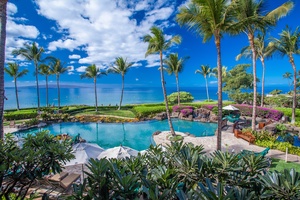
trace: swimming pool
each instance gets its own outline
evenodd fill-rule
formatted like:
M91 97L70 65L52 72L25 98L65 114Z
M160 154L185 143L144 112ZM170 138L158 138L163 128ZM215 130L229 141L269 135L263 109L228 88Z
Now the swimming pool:
M137 150L144 150L148 148L151 143L152 139L152 134L156 131L161 131L168 130L169 128L167 119L163 121L148 121L132 123L82 123L78 122L62 123L54 124L41 128L35 128L27 130L20 131L15 133L17 137L23 137L29 134L33 134L39 131L44 130L49 130L51 134L56 135L64 133L74 136L78 134L88 142L96 143L100 146L105 149L121 145L128 146ZM193 122L181 120L172 120L175 131L186 132L193 134L198 137L205 136L210 136L214 135L217 125L216 123L209 123Z

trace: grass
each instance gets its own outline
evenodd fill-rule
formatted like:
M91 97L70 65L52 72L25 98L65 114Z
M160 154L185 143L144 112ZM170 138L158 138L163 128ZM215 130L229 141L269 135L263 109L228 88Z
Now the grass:
M271 166L270 167L270 171L275 171L275 170L279 172L285 171L283 170L286 169L290 170L292 168L296 169L295 170L295 171L300 172L300 164L299 164L292 162L287 162L286 164L285 160L278 159L274 158L271 158L272 162Z
M77 116L80 115L84 114L97 115L102 115L117 116L122 117L135 118L135 114L130 110L116 110L116 108L103 108L105 109L100 108L97 113L94 109L83 110L83 111L76 114Z

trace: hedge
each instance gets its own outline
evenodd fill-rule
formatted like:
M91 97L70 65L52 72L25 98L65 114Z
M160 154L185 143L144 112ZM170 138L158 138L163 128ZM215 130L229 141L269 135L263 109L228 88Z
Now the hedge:
M138 118L145 117L158 113L167 111L165 106L151 106L153 107L145 106L137 106L133 108L135 109L134 110L136 114L136 115Z
M23 112L10 112L12 113L8 113L4 114L4 119L8 121L17 120L23 119L27 119L36 118L38 114L35 112L27 112L29 113Z
M285 116L289 116L291 120L292 114L292 108L286 108L280 107L276 107L275 109L280 111L284 113ZM296 122L300 122L300 109L296 109L296 113L295 120Z

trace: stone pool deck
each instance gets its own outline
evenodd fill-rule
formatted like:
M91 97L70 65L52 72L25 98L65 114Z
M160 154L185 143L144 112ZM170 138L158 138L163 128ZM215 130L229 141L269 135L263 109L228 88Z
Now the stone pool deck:
M262 151L266 148L260 147L253 144L248 145L250 143L240 138L239 139L235 137L232 131L232 125L230 125L222 131L222 140L221 145L222 151L226 151L233 152L237 153L243 150L248 150L258 152ZM192 143L195 145L203 145L205 153L209 154L215 151L217 146L217 136L201 137L196 137L184 135L184 142ZM156 144L160 144L164 145L166 144L170 144L170 142L167 138L167 136L171 133L168 131L163 131L163 132L153 137ZM269 157L276 158L284 160L286 159L286 153L278 150L270 150L266 157ZM294 162L300 164L300 157L296 155L288 154L287 159L289 161Z

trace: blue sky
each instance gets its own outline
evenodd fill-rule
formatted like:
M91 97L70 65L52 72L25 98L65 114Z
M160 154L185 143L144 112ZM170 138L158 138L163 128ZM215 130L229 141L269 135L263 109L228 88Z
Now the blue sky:
M22 67L30 70L29 74L17 81L19 86L35 85L35 79L33 72L34 68L32 63L25 61L18 57L16 58L11 55L12 50L22 47L25 42L36 42L45 49L44 56L52 55L60 59L72 69L65 74L61 75L61 84L91 84L93 80L81 80L80 76L88 65L95 64L104 70L113 63L116 57L127 57L127 61L134 62L134 66L125 77L125 81L128 86L141 85L160 86L160 75L158 69L158 55L152 55L145 58L147 44L142 41L142 37L149 33L149 29L154 25L158 26L163 29L167 37L178 34L182 36L182 43L172 48L169 52L165 52L165 56L171 53L178 52L180 57L188 56L191 58L186 62L184 72L179 76L181 86L205 86L204 77L194 72L203 64L216 67L216 51L213 39L207 43L203 43L201 37L183 27L179 27L175 20L179 7L188 2L183 0L135 0L131 1L119 0L32 0L25 1L19 0L10 0L8 4L8 15L6 49L6 62L18 62ZM241 48L249 44L245 33L237 36L231 36L225 35L222 41L222 64L230 69L237 64L244 63L251 63L250 60L243 59L237 62L234 57L239 53ZM282 74L286 72L292 72L292 68L287 59L276 56L272 59L266 61L266 85L287 85L289 81L282 79ZM290 14L279 21L276 27L271 29L268 35L275 37L288 25L294 30L299 25L300 13L300 2L295 0L295 6ZM121 76L111 74L98 80L98 84L121 84ZM267 0L267 5L269 9L275 8L285 2L284 0ZM175 77L166 75L167 86L175 86ZM13 86L12 78L5 75L5 86ZM257 61L257 75L261 77L261 63ZM295 56L296 66L300 69L300 56ZM216 85L216 79L212 77L208 80L211 86ZM45 78L40 75L39 79L41 85L45 84ZM50 80L50 84L56 84L54 75Z

